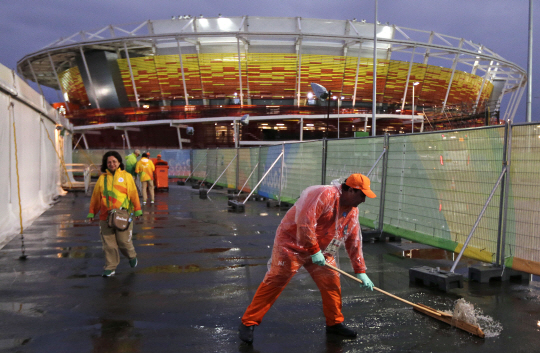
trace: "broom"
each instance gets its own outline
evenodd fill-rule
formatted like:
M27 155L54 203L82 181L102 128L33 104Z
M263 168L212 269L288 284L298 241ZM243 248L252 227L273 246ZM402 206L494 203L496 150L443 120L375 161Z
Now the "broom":
M399 297L374 286L373 289L391 297L395 299L403 302L413 307L413 309L417 311L453 326L477 336L478 336L484 339L485 335L481 328L477 326L464 321L453 317L453 315L446 313L422 304L416 304ZM364 283L361 280L351 275L346 272L326 263L326 266L360 283Z

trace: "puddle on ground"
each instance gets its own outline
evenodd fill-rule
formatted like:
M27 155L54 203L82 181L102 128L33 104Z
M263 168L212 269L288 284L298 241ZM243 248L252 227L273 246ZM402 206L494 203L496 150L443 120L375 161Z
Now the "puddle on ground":
M225 252L230 250L233 248L207 248L209 249L205 249L194 251L196 253L216 253Z
M86 278L97 277L101 277L101 275L99 274L90 275L86 274L73 274L75 275L68 276L67 279L73 279ZM83 287L82 285L81 287Z
M27 338L21 339L16 338L12 339L0 339L0 350L6 349L13 348L27 344L31 339L32 338Z
M184 266L176 265L163 265L153 266L138 270L136 273L142 274L163 273L186 273L208 271L212 271L232 269L242 267L247 267L258 266L262 265L266 266L266 262L262 264L241 264L228 266L224 266L209 268L202 268L198 265L193 264Z
M96 352L137 352L141 351L141 334L136 332L134 324L132 321L120 320L100 319L100 335L92 335L93 351Z
M169 247L172 245L169 243L148 243L144 244L139 244L136 246L154 246L165 247Z
M20 314L27 316L36 317L43 316L44 312L43 310L38 308L37 304L33 303L29 303L7 302L0 302L0 312L8 312Z
M77 247L56 248L61 250L61 252L51 255L47 255L44 257L65 258L92 258L96 255L92 252L88 252L88 247L84 246L75 246Z

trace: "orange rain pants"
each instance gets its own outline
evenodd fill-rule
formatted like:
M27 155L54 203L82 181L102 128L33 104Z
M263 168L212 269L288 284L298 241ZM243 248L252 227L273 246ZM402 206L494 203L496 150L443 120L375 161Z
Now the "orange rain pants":
M248 307L242 318L242 323L247 326L259 325L267 312L277 299L285 287L301 266L304 266L310 274L320 291L323 305L323 311L326 318L326 325L334 325L343 322L344 318L341 311L342 306L340 282L338 273L326 267L320 266L312 263L310 255L302 256L286 256L286 252L282 248L279 252L274 250L272 256L272 264L263 281L258 288L256 293L251 303ZM327 257L327 261L335 266L335 260Z

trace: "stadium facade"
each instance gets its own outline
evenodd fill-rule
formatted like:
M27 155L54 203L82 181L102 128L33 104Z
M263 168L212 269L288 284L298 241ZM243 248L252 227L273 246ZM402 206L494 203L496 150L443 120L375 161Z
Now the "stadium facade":
M62 108L80 135L79 142L91 148L116 148L121 146L151 148L203 148L266 144L286 141L357 136L371 133L374 105L376 110L376 134L449 129L491 124L512 119L526 84L526 71L484 46L465 39L392 25L367 23L363 20L337 20L257 17L251 16L210 18L186 16L174 16L170 19L116 26L112 25L91 31L82 31L58 40L38 51L27 55L18 62L17 71L26 79L61 91L64 100ZM311 83L318 83L331 92L327 102L314 96ZM505 95L509 95L505 111L500 114L501 101ZM376 65L375 106L373 102L374 61ZM249 123L238 123L245 114L249 114Z

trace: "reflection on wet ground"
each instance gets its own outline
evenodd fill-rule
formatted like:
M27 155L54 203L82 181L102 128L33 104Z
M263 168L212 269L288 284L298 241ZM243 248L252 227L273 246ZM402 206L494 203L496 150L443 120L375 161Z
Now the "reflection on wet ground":
M267 207L265 202L249 201L244 214L228 213L225 190L212 194L212 200L201 200L196 189L171 185L168 193L156 193L156 205L144 207L145 215L135 226L133 238L139 263L132 269L122 255L114 277L101 278L104 262L97 222L84 224L90 197L69 193L25 230L25 241L28 257L27 261L19 261L20 241L17 236L0 251L0 349L11 352L271 352L343 353L348 352L505 352L537 352L540 332L540 282L535 278L530 282L493 282L486 284L465 281L464 287L444 293L409 282L408 269L420 264L448 269L454 261L454 253L408 242L363 244L368 274L377 287L415 303L420 303L439 310L452 310L456 300L463 298L474 305L487 318L491 318L497 335L483 340L415 311L403 303L379 293L362 290L357 283L342 276L341 281L345 322L360 333L358 339L352 340L326 335L320 293L307 272L303 269L294 277L257 328L253 346L242 344L237 335L239 320L265 275L276 229L286 210ZM339 263L342 270L353 272L346 253L342 250ZM455 272L467 274L467 265L479 262L463 258ZM500 323L502 330L496 328L495 323Z

